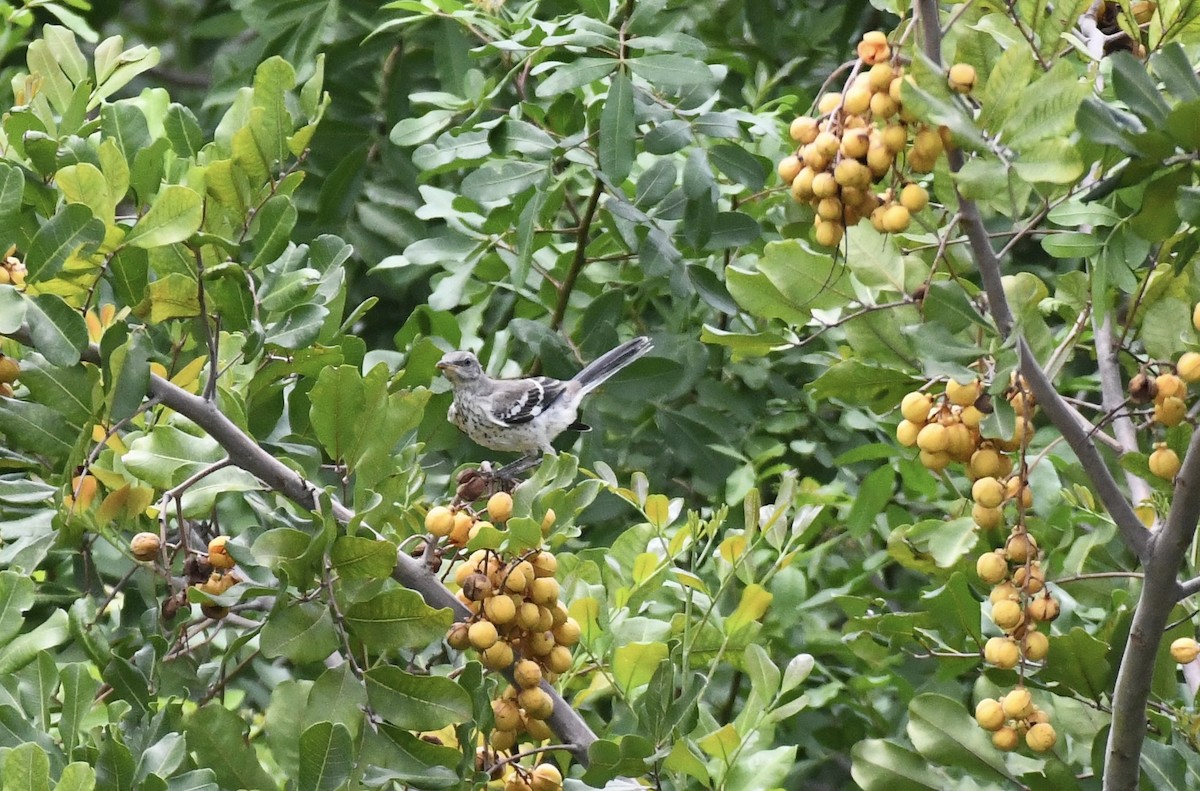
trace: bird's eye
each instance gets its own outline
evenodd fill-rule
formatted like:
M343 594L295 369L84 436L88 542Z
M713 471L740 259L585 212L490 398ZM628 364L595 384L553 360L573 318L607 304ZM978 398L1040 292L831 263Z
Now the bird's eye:
M468 366L469 362L468 360L459 360L455 362L456 365L465 367Z

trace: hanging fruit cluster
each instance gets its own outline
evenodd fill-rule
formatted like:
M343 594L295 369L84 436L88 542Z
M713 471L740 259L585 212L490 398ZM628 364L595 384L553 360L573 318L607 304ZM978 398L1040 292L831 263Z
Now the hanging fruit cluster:
M0 285L11 284L18 287L24 286L26 274L26 268L23 262L14 255L15 247L10 247L0 262Z
M553 714L553 700L541 685L553 682L573 664L571 648L579 642L582 630L559 599L560 587L555 577L559 563L552 553L540 547L517 555L484 548L474 551L454 570L454 579L460 589L458 597L472 614L467 620L454 624L446 636L447 643L456 650L475 649L485 667L496 672L511 671L512 682L493 703L494 728L487 741L495 753L512 752L520 742L541 743L552 735L545 721ZM478 520L469 509L432 508L427 515L426 528L435 538L444 537L452 546L463 547L486 526L508 522L513 506L511 495L500 491L489 498L486 511L490 521ZM541 764L529 770L514 764L504 787L509 791L556 791L561 788L562 776L553 764ZM541 524L544 536L555 521L550 510Z
M797 202L811 206L815 213L814 238L821 246L838 246L846 229L867 217L880 233L900 233L907 229L913 216L929 203L929 192L914 178L932 171L949 142L947 131L916 122L903 108L901 88L907 78L899 62L899 51L894 51L883 32L873 31L864 35L857 49L859 59L843 91L822 94L817 103L818 117L802 116L792 121L789 132L798 149L780 161L776 170ZM972 66L956 63L948 73L949 88L964 94L973 88L976 76Z
M1029 748L1036 752L1046 752L1053 748L1057 740L1056 731L1050 723L1048 715L1034 704L1031 693L1023 686L1019 686L998 699L986 698L977 703L975 714L976 722L986 730L991 731L993 744L999 749L1009 751L1018 748L1022 737Z

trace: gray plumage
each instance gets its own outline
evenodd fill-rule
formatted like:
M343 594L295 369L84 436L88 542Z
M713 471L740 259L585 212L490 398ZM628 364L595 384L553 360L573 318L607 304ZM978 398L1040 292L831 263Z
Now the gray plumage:
M531 377L516 379L495 379L486 375L474 354L465 350L447 353L437 365L454 387L454 400L448 412L449 420L480 445L494 450L529 453L539 451L553 453L552 440L567 429L587 430L586 426L577 422L578 408L582 398L651 349L653 344L647 337L637 337L620 345L597 358L569 380L559 380L548 377Z

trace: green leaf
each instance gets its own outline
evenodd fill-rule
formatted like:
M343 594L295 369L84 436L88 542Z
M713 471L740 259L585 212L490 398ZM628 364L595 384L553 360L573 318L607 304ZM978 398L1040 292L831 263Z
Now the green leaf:
M814 398L821 400L834 399L843 403L869 406L876 411L882 412L898 403L905 393L920 386L921 380L912 374L892 368L855 359L849 359L834 364L807 386Z
M298 210L287 195L275 195L266 201L255 215L254 240L256 252L249 264L249 269L256 269L276 260L286 250L298 217Z
M1177 41L1171 41L1150 56L1150 63L1155 73L1162 81L1168 92L1177 98L1186 101L1200 99L1200 82L1182 45Z
M840 306L853 296L849 293L848 274L845 265L827 254L816 253L795 239L768 243L757 267L770 281L785 299L798 310L826 309Z
M1067 689L1091 700L1099 701L1108 695L1113 681L1111 668L1108 659L1109 647L1105 642L1089 634L1080 627L1074 627L1067 634L1050 636L1050 652L1039 676L1049 682L1057 682Z
M951 332L955 333L963 331L973 324L990 329L990 325L975 304L973 304L960 284L954 280L930 283L922 303L923 310L928 320L938 322Z
M614 185L619 185L628 177L633 163L636 136L634 112L633 87L630 78L622 69L613 76L601 113L599 137L599 160L602 171Z
M49 758L42 746L32 743L25 743L8 751L4 758L3 791L50 791Z
M758 240L763 231L756 220L744 213L736 211L720 211L714 217L710 235L704 245L705 250L719 250L747 245Z
M160 247L185 241L200 229L203 218L203 202L201 196L189 187L178 185L167 185L161 189L149 209L137 222L126 236L125 243L140 248Z
M541 98L554 97L603 78L616 69L619 62L612 58L592 58L584 57L565 65L553 63L541 64L547 68L537 68L532 72L535 76L552 68L551 75L536 86L535 95Z
M984 777L1003 784L1014 781L1007 771L1001 754L994 747L988 734L978 726L960 702L939 694L927 693L916 696L909 704L909 718L907 732L917 750L934 765L961 768L974 777Z
M5 435L9 447L18 448L45 456L49 459L57 461L64 459L69 455L78 439L78 430L62 419L58 412L39 403L13 398L0 398L0 432Z
M713 165L731 180L753 191L761 190L765 185L769 169L765 163L739 146L730 144L720 144L709 150L709 158Z
M85 762L74 762L67 765L63 770L53 791L93 791L96 784L95 770ZM217 791L214 786L211 791Z
M633 642L619 647L614 651L612 669L614 681L626 696L637 688L649 682L660 662L668 657L668 646L660 642Z
M1042 139L1021 149L1018 158L1013 164L1014 171L1024 180L1031 183L1068 184L1078 179L1084 172L1083 160L1076 146L1068 140L1061 138Z
M357 367L344 365L323 369L311 391L311 405L309 417L316 436L330 457L340 461L355 460L360 433L365 428L363 421L365 398L363 379Z
M431 641L441 638L454 620L450 609L434 609L428 606L416 592L404 589L392 589L384 592L369 600L352 605L345 613L345 620L351 631L370 649L380 651L401 648L426 647Z
M223 788L252 789L256 791L276 791L278 785L264 769L253 749L247 749L246 733L247 725L239 715L218 703L209 703L187 718L185 725L188 749L195 753L198 764L212 769L216 782Z
M330 553L330 557L333 567L342 579L384 579L390 576L396 565L397 547L392 542L364 537L343 535L334 540Z
M1119 51L1112 54L1109 59L1112 66L1113 87L1117 97L1152 128L1162 128L1166 123L1167 114L1170 109L1153 80L1147 72L1144 64L1127 52Z
M269 616L261 632L260 641L262 653L269 658L282 656L295 663L319 662L333 654L338 648L337 634L328 608L317 602L308 602L276 610Z
M392 665L380 665L366 672L365 679L369 703L374 711L397 727L412 731L437 730L445 726L469 721L472 717L472 704L470 696L461 686L450 679L436 676L420 676L407 673Z
M868 739L857 742L851 750L851 776L863 791L939 791L953 785L944 775L934 772L924 758L893 743L878 739Z
M0 571L0 645L6 644L21 631L24 620L24 613L34 604L34 586L30 578L10 570Z
M305 728L316 723L327 721L339 724L346 728L354 739L358 739L364 722L367 703L367 695L365 687L348 663L343 662L321 674L310 690L304 711L301 728Z
M371 785L382 786L393 780L403 785L429 790L457 788L463 784L456 769L462 758L461 750L428 743L408 732L385 723L375 732L367 735L364 746L362 761L370 768L366 776Z
M471 172L462 180L462 191L464 195L480 203L484 203L507 200L542 181L547 173L546 163L507 160L490 162Z
M59 729L63 743L64 753L69 756L72 754L85 719L93 704L94 697L101 683L91 675L85 663L70 663L63 666L60 671L62 689L61 693L62 705L59 724Z
M121 460L128 471L156 488L168 489L213 463L225 458L225 454L220 445L209 436L197 437L170 425L160 425L151 432L132 441Z
M674 54L656 54L630 59L628 63L633 72L656 87L670 89L685 88L712 83L713 77L709 67L702 61L682 55Z
M177 272L173 272L149 283L148 292L149 311L148 320L154 325L171 319L196 317L200 314L198 283L193 277ZM143 310L143 306L139 306L139 311Z
M951 642L967 637L981 645L984 641L981 626L980 603L970 590L963 572L954 572L944 586L921 596L935 622L944 641Z
M68 616L65 610L56 609L46 620L33 629L14 638L0 649L0 674L7 675L15 672L34 660L41 651L54 648L67 642L70 638L68 626Z
M69 306L59 297L53 294L40 294L27 301L25 314L34 345L51 364L65 367L74 365L79 362L82 350L87 346L88 339L86 324L81 314Z
M277 55L271 57L259 64L255 71L253 86L253 109L250 115L250 128L255 141L272 170L277 169L288 155L287 139L296 124L286 106L285 97L295 86L295 69L285 60Z
M349 731L343 725L326 722L319 722L303 730L300 739L300 761L298 787L299 791L337 791L350 776L354 763L355 753Z
M1089 97L1084 100L1076 114L1076 125L1083 136L1099 144L1115 146L1125 153L1139 156L1142 152L1134 141L1135 137L1145 132L1146 128L1138 118L1132 114L1108 104L1095 97Z
M57 275L66 261L73 255L87 256L104 238L105 230L104 223L94 217L88 206L80 203L67 203L34 234L24 261L27 271L27 281L32 284L50 280Z

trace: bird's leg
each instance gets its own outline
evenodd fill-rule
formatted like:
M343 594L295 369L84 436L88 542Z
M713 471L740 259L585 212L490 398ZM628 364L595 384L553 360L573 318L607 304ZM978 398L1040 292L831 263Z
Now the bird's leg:
M494 481L498 483L501 490L511 490L517 482L519 476L535 467L540 462L541 456L538 452L531 452L515 461L508 464L492 473Z

